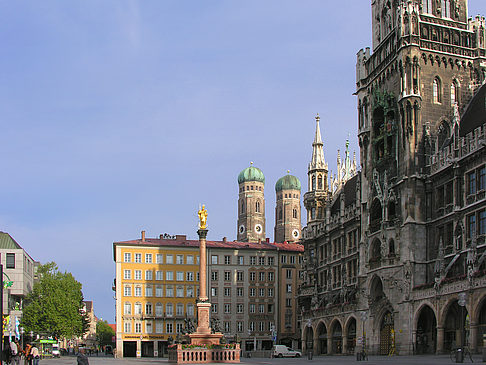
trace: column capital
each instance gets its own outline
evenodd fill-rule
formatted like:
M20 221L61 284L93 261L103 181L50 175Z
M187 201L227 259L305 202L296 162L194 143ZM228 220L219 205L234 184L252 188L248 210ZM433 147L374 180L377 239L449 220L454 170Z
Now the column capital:
M200 229L197 231L199 238L200 239L206 239L208 231L207 229Z

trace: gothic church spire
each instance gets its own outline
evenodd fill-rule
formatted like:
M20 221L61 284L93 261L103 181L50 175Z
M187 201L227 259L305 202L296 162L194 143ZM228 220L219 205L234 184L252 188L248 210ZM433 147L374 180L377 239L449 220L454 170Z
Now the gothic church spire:
M308 168L309 172L313 170L327 170L327 165L324 158L323 145L320 129L320 124L319 126L320 119L319 114L315 117L316 123L316 129L314 141L312 145L313 147L312 159L310 163Z

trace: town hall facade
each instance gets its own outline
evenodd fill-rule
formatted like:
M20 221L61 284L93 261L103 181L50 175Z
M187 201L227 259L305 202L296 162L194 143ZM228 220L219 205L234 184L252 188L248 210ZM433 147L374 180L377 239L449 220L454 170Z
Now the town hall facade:
M347 150L337 175L330 183L323 153L318 120L309 173L308 191L303 196L309 222L301 233L305 250L305 276L298 295L302 322L302 340L304 349L311 349L316 354L352 353L363 346L372 354L393 354L443 353L464 345L475 351L482 347L482 336L486 331L486 95L486 41L484 17L468 18L467 0L372 0L373 49L360 50L357 55L356 88L361 171L354 169ZM314 180L313 176L319 176L325 183Z

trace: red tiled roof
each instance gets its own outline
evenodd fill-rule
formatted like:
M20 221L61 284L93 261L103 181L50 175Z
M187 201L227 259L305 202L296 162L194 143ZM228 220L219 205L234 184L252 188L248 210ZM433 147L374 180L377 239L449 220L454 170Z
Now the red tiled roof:
M261 243L257 242L220 241L207 241L205 245L209 248L213 248L242 249L277 250L297 252L303 252L304 249L303 245L295 243L274 243L263 241ZM129 245L152 246L168 246L175 247L173 246L190 247L199 247L199 240L189 240L185 239L185 236L178 236L174 239L147 238L142 243L141 239L125 241L114 242L114 245Z

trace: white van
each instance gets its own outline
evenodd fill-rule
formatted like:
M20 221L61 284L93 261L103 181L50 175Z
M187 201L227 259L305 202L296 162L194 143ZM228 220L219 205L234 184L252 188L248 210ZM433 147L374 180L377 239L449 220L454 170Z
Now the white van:
M60 357L60 353L59 344L53 344L52 347L52 356L55 357Z
M301 352L299 351L294 350L284 345L274 345L273 350L273 357L280 357L278 358L285 357L301 357Z

